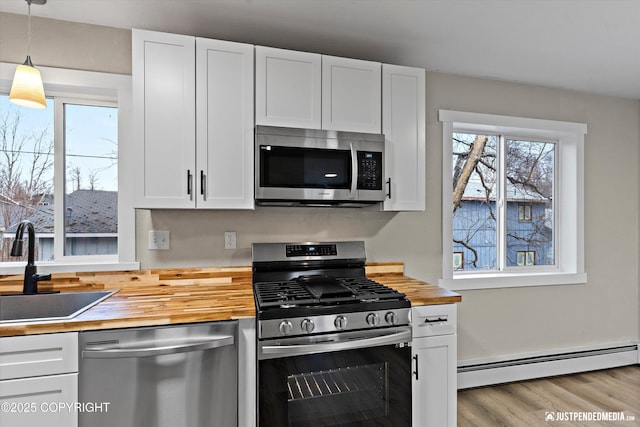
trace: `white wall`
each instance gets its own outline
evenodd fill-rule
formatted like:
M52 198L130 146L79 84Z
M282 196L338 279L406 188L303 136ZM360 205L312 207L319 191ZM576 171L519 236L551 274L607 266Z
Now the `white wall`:
M588 133L585 138L585 259L589 282L585 285L474 291L463 292L463 300L459 308L459 359L464 360L501 355L637 339L638 335L638 140L638 101L508 83L443 75L428 74L427 86L428 141L433 142L439 139L439 127L434 119L438 108L588 123ZM437 159L440 151L435 143L431 145ZM429 160L428 166L439 168L438 162ZM429 182L429 189L436 193L437 189Z
M136 215L137 258L145 268L227 265L246 265L250 263L250 243L261 241L279 241L365 239L370 261L405 261L407 275L434 283L440 278L441 255L441 128L437 120L438 108L588 123L585 157L586 180L585 184L586 264L589 280L587 285L471 291L465 291L459 309L459 361L638 339L639 321L638 269L640 243L638 221L639 187L640 101L428 72L426 89L427 103L427 210L419 213L387 213L347 209L259 208L254 211L138 211ZM47 21L45 29L52 37L39 40L37 49L44 49L48 56L40 56L34 44L32 52L34 61L47 57L43 65L116 72L130 69L130 60L129 31L43 20ZM5 49L5 45L17 42L6 33L11 26L22 25L23 20L15 15L0 14L0 61L22 62L22 48ZM148 231L152 229L171 231L171 251L146 250ZM238 250L223 250L223 232L229 230L238 232ZM75 56L74 51L100 53Z
M40 18L31 16L31 58L36 67L45 66L94 71L108 72L118 74L131 74L131 31L120 29ZM12 63L23 63L26 57L27 15L0 13L0 61Z

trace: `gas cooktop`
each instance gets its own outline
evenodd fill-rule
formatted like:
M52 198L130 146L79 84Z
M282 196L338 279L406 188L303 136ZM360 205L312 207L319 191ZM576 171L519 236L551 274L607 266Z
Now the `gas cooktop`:
M367 327L383 327L396 325L398 320L408 318L410 303L404 294L366 277L364 268L366 260L363 242L334 242L330 243L288 243L253 244L253 284L258 320L291 319L330 316L320 322L333 325L338 317L355 319L364 316L369 316ZM339 330L346 328L335 326ZM380 323L379 318L386 319ZM360 315L353 313L365 313Z

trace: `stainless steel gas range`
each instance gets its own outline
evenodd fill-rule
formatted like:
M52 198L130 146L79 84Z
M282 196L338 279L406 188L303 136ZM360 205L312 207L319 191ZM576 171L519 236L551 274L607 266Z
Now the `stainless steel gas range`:
M258 423L260 427L273 426L382 426L409 427L411 423L411 350L410 303L404 294L367 278L365 274L366 253L363 242L306 243L256 243L252 249L253 285L257 311L258 389Z

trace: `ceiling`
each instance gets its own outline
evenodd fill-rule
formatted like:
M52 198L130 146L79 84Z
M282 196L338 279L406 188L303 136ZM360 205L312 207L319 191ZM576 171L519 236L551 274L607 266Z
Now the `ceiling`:
M32 16L124 28L140 28L228 40L422 67L429 70L640 99L640 0L90 0L49 0L45 6L32 6ZM26 14L27 7L24 0L1 0L0 12Z

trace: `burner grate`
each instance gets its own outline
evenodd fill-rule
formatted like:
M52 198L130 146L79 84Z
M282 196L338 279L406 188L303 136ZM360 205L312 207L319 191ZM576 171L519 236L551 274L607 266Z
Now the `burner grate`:
M286 281L282 282L264 282L253 284L259 307L268 307L279 306L289 304L300 305L313 304L319 302L309 292L296 281Z
M383 300L404 298L405 294L399 292L380 283L364 277L357 277L355 278L351 278L341 279L341 283L352 290L357 300Z
M353 277L336 279L351 291L353 295L334 297L316 298L297 280L274 282L261 282L253 284L259 308L280 307L289 305L294 306L308 306L337 303L351 303L402 299L406 295L365 277Z

